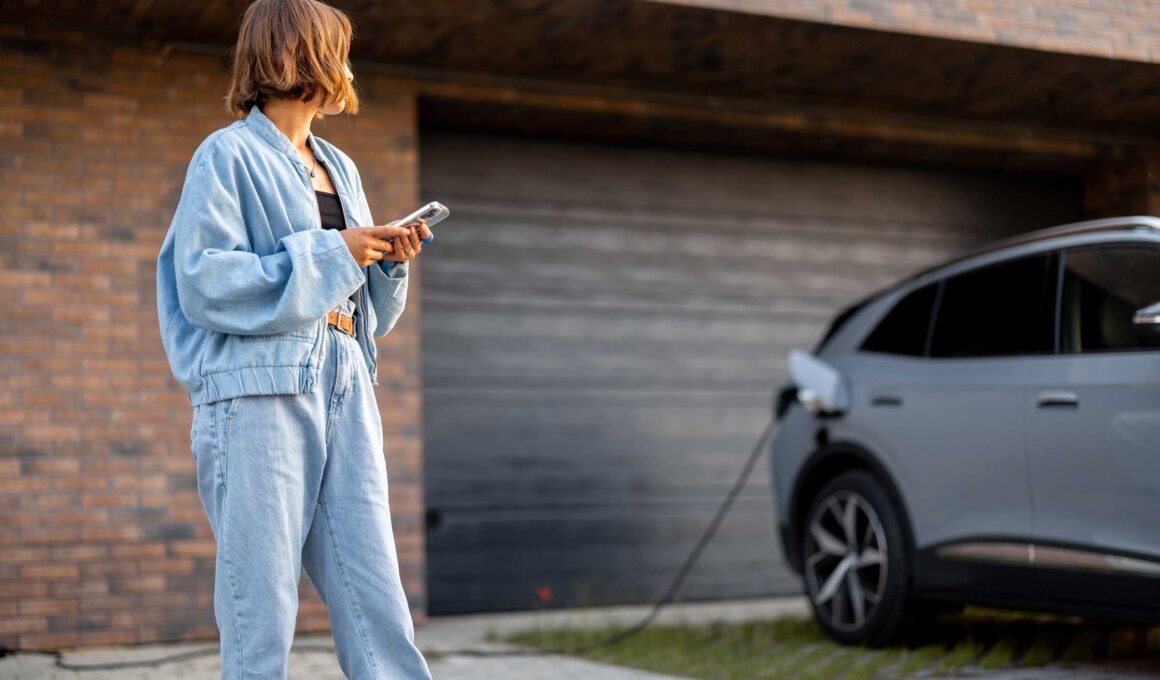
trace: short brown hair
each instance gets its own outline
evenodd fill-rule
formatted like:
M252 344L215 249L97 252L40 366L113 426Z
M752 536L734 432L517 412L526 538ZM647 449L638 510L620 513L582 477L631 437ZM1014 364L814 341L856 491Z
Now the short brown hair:
M246 116L253 105L261 105L271 97L309 101L321 90L324 102L346 99L345 113L358 113L359 100L352 83L347 79L344 67L348 64L353 25L346 13L317 0L256 0L245 10L234 53L232 81L225 102L226 110L240 118Z

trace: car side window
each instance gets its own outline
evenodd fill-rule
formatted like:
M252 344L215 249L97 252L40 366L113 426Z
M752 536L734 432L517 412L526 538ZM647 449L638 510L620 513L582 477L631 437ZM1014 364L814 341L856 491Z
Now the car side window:
M1141 244L1116 244L1112 245L1070 249L1064 254L1063 291L1061 302L1061 335L1062 351L1066 353L1091 353L1112 351L1157 350L1154 330L1133 322L1137 310L1160 303L1160 249ZM1146 333L1153 330L1152 340Z
M933 310L939 283L933 283L925 286L909 293L892 308L861 345L861 350L909 356L924 356L926 349L926 342L929 331L931 314Z
M1054 299L1055 281L1052 272L1052 258L1045 254L1021 258L992 265L950 277L945 281L943 293L935 311L936 317L930 355L934 357L953 358L1009 356L1050 353L1054 352Z

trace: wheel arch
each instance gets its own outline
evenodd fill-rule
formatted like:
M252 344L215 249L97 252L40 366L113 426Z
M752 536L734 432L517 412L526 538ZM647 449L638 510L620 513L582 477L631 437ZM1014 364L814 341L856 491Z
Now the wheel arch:
M792 490L789 506L790 510L789 541L786 547L788 561L799 574L802 570L802 556L799 552L800 538L810 504L816 494L827 481L842 473L854 470L866 471L877 480L893 504L899 517L905 544L908 566L908 574L913 574L915 543L911 519L907 504L898 485L891 474L872 452L857 443L845 441L828 442L812 453L803 464Z

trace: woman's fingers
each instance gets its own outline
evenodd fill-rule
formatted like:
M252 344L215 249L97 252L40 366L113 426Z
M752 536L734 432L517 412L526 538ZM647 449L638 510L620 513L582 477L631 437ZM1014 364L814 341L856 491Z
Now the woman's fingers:
M398 262L407 261L417 256L422 250L422 230L427 229L425 220L405 226L386 225L368 229L400 229L404 232L385 241L375 238L374 234L368 233L368 244L373 244L373 247L385 253L380 259ZM381 231L379 235L385 235Z
M392 240L392 249L388 257L384 258L392 261L399 262L406 261L408 258L403 245L403 237L398 237Z
M387 225L381 225L370 227L365 227L368 231L368 235L382 239L403 236L407 234L409 230L407 227L402 225L389 224Z
M378 238L372 237L367 238L367 247L375 249L384 252L392 252L392 245L390 241Z
M417 256L421 250L423 245L419 239L419 226L417 223L411 231L411 247Z

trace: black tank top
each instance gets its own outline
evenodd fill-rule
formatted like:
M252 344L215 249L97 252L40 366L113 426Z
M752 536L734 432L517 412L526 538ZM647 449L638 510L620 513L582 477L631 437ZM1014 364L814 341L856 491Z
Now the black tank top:
M335 194L315 190L318 200L321 219L322 227L328 229L344 230L346 226L339 197Z
M326 229L344 230L346 228L345 219L343 215L341 203L337 194L314 190L317 196L319 207L322 227ZM353 292L349 298L354 301L356 298Z

